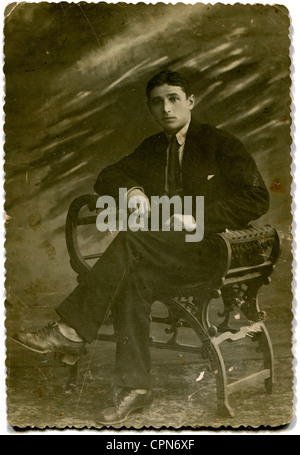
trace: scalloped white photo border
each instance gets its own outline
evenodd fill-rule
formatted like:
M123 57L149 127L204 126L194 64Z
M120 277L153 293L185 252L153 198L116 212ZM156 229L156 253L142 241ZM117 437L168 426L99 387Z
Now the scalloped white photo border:
M243 4L284 5L289 11L291 25L290 30L290 55L292 63L291 68L291 113L293 120L291 132L293 140L291 151L293 160L291 171L293 178L291 193L293 198L292 209L294 219L292 230L294 238L292 245L294 258L293 263L293 283L292 287L294 296L293 303L293 311L294 315L293 332L294 378L294 418L287 429L275 431L259 431L260 434L300 435L299 402L299 370L300 356L299 305L300 287L296 285L299 280L299 269L300 265L299 250L300 222L300 157L299 153L300 141L300 128L297 121L300 117L300 75L300 0L280 0L276 2L268 1L242 1L189 1L183 0L179 3L191 4L202 3L215 4L219 3L228 4ZM4 12L7 5L13 3L12 1L0 1L1 13L0 17L2 34L2 83L1 87L2 101L2 137L1 172L1 199L2 217L0 225L0 278L1 300L2 304L0 312L0 435L12 435L16 432L7 424L6 409L6 390L5 379L6 375L5 362L5 311L4 306L5 292L4 285L5 269L4 265L5 257L4 240L5 236L4 191L4 173L3 169L4 157L3 147L5 139L3 131L5 120L3 109L5 98L5 81L3 71L4 58L3 53L3 41ZM90 435L93 430L83 430L79 431L73 430L47 430L42 432L27 431L26 435L63 435ZM230 430L217 432L218 434L231 435ZM167 1L161 0L159 2L174 4L179 2L172 0ZM121 0L125 3L140 3L136 0ZM201 435L212 435L212 431L201 431ZM197 432L186 432L180 434L191 434L197 439ZM157 1L144 1L145 4L160 3ZM160 431L158 435L167 435L168 431ZM112 434L112 431L104 431L100 434ZM134 433L125 431L121 433L133 435ZM113 0L106 3L118 3L118 0ZM62 0L50 0L54 3L58 3ZM250 434L242 431L237 434ZM147 434L156 434L156 432L147 432ZM84 0L88 3L98 3L89 1ZM67 3L78 3L77 1L71 2Z

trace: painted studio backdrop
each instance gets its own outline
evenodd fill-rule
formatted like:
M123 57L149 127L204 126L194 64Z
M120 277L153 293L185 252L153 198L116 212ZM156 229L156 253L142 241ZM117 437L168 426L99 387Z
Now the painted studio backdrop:
M270 285L260 292L261 306L268 316L267 323L273 343L277 376L274 395L239 393L234 406L242 410L230 425L280 425L290 420L292 414L291 293L291 178L289 17L286 8L260 5L148 5L63 3L11 4L6 10L4 51L5 91L5 123L6 261L6 326L8 335L17 330L38 328L55 318L55 308L76 286L76 275L70 267L64 233L67 210L72 200L81 194L93 192L93 185L100 170L134 150L145 138L159 131L146 106L145 86L148 80L160 70L167 68L184 73L191 83L197 101L192 115L199 120L224 129L238 137L255 160L270 193L270 210L255 225L273 224L282 238L282 252ZM7 340L7 386L9 423L18 426L93 426L97 410L107 399L113 367L114 347L109 343L98 344L84 366L79 390L67 395L64 388L64 367L14 346ZM210 402L213 392L207 373L203 378L203 392L199 393L200 381L196 381L202 368L193 356L185 357L164 351L153 353L153 367L160 399L155 415L133 417L133 426L219 426L224 423L216 417ZM87 228L83 248L105 250L108 237ZM257 413L257 402L265 409Z

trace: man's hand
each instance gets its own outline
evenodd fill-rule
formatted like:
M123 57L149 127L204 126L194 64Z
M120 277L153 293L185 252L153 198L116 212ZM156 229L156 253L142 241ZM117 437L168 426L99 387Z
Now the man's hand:
M130 214L139 208L139 213L142 215L146 213L146 211L149 216L151 208L150 206L150 202L148 198L142 190L138 188L136 188L129 191L127 196L128 204L128 210Z
M185 230L189 232L190 232L196 229L196 222L193 216L191 215L173 214L170 218L166 223L165 225L168 226L170 225L170 230Z

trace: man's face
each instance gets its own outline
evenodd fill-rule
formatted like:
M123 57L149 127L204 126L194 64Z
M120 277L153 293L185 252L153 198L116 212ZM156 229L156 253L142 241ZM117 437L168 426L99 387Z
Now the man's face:
M148 101L148 106L151 113L158 124L167 132L174 135L188 123L191 117L191 111L195 104L194 94L188 97L180 86L174 86L165 84L165 85L155 87L150 94L150 98Z

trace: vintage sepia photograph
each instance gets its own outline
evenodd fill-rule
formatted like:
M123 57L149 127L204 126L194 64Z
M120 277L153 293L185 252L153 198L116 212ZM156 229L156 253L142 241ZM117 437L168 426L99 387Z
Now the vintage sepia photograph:
M8 425L16 429L128 429L133 430L272 429L290 425L294 415L292 248L292 144L290 22L289 11L285 5L202 3L186 4L23 2L7 4L4 15L3 67L5 83L4 97L5 285L6 401Z

